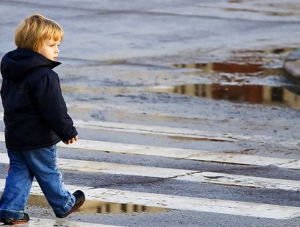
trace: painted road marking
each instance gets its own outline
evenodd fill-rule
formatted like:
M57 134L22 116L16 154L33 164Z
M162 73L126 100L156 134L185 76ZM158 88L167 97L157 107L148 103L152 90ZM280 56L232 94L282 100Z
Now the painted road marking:
M85 121L78 119L73 119L76 128L94 129L101 130L117 131L133 133L146 134L151 134L167 136L173 136L196 139L224 141L233 142L237 140L233 138L234 136L230 134L224 133L204 131L193 129L182 128L168 127L159 126L143 125L123 123L115 122L93 121ZM250 138L250 136L242 137L238 134L239 139L243 139ZM1 116L4 112L0 112ZM0 118L0 122L4 120Z
M221 185L245 187L286 190L291 191L300 191L300 181L289 180L270 178L256 177L250 176L229 174L214 172L201 172L193 170L151 167L145 166L129 165L114 163L99 162L70 159L58 159L59 166L61 170L71 171L88 172L95 173L116 174L134 176L153 177L157 178L170 179L202 183L208 183ZM0 163L4 163L8 164L8 158L6 154L0 152Z
M59 147L68 148L106 152L126 154L143 155L155 156L179 159L187 159L191 160L221 163L234 164L247 165L264 166L273 165L290 169L300 170L300 161L295 159L290 159L276 158L260 156L239 154L240 153L211 152L199 150L185 149L179 148L161 147L119 143L108 142L88 140L80 140L75 143L67 145L61 142L57 144ZM0 131L0 141L4 141L4 133Z
M187 210L203 212L208 212L245 216L278 219L288 219L298 217L300 216L300 207L283 206L258 203L211 199L191 197L178 196L162 194L146 193L134 192L119 190L115 190L99 188L100 189L92 189L87 192L88 196L99 200L108 202L136 203L146 206L157 206L163 208L182 210Z
M281 167L298 170L300 170L300 161L295 159L274 158L270 157L250 155L246 155L237 153L219 152L212 152L197 150L177 148L163 147L149 146L130 144L107 142L87 140L80 140L73 144L66 145L61 142L57 145L64 148L70 148L86 150L90 150L115 153L141 155L145 155L163 157L179 159L186 159L198 161L202 161L211 162L232 164L249 165L262 166L275 165Z
M175 136L187 138L209 140L224 141L233 142L237 140L228 135L216 132L201 131L201 130L183 128L167 127L158 126L144 125L133 124L123 123L112 122L94 121L86 121L75 119L74 123L78 128L93 129L103 130L116 131L143 134L150 134L168 136Z
M288 219L298 217L300 217L300 208L298 207L274 205L261 203L244 202L238 201L222 200L191 197L170 195L164 194L147 193L101 188L93 188L70 185L65 186L71 191L79 188L85 192L87 201L95 201L111 203L130 204L137 204L145 206L156 207L167 209L184 210L196 211L200 212L219 213L223 214L244 216L265 218L274 219ZM39 188L37 182L33 182L33 186L30 194L33 195L43 196L42 192ZM0 179L0 189L2 192L5 184L5 179Z
M30 217L30 221L26 224L22 225L18 225L18 226L35 227L39 226L48 227L60 226L63 227L121 227L123 226L104 225L100 224L88 223L71 221L67 221L58 219L42 219L38 218Z
M281 145L289 147L294 147L299 144L299 140L284 140L270 136L260 135L243 135L231 133L223 133L192 129L183 128L167 127L159 126L143 125L114 122L92 121L86 121L75 119L74 122L76 127L80 128L93 129L103 130L118 131L134 133L147 134L152 134L168 136L176 136L190 138L200 139L215 140L233 142L239 140L257 141L261 141L281 144Z
M192 129L158 126L144 125L134 124L115 122L93 121L85 121L78 119L73 119L75 126L79 128L92 129L127 132L134 133L170 136L195 139L199 139L217 141L232 142L241 140L267 142L272 143L276 143L286 147L294 147L299 145L299 140L295 140L291 139L290 140L278 138L270 136L260 135L243 135L232 133L223 133ZM0 114L4 115L2 111ZM1 117L0 121L2 121Z

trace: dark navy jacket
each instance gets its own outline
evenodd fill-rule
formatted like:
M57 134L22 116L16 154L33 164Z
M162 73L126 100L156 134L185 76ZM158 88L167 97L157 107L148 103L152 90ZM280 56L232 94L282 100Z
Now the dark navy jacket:
M57 143L61 140L66 141L75 137L77 133L72 120L68 114L66 105L62 95L59 78L57 74L52 69L61 63L53 61L46 58L42 55L34 51L18 48L8 53L1 59L1 70L2 78L1 96L4 109L5 139L7 149L15 151L28 150L51 146Z

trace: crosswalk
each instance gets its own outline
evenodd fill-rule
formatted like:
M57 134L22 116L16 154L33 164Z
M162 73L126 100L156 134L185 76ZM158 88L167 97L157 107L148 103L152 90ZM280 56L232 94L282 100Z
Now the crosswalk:
M73 190L77 188L82 188L85 192L87 201L96 201L123 204L139 204L148 207L156 207L166 209L183 210L187 210L203 212L212 212L225 214L247 216L265 218L288 219L300 216L300 212L298 207L283 206L245 202L213 199L190 197L169 195L165 194L135 192L122 190L99 188L94 188L70 185L66 185L67 189ZM38 186L35 182L31 191L31 195L37 195L42 196L42 193ZM0 184L3 185L4 181L0 179ZM269 211L267 212L261 212L263 211Z
M65 185L71 192L79 188L85 191L87 201L81 209L82 213L96 208L105 211L122 210L143 211L150 210L159 212L165 210L183 210L241 216L282 220L300 217L300 207L251 202L204 198L193 196L184 196L164 194L152 192L140 192L118 189L89 187L78 185ZM148 177L182 182L183 185L189 182L204 184L275 190L283 190L289 192L300 192L300 181L232 174L187 169L154 167L145 165L137 165L59 158L58 162L61 170L71 171L79 173L86 173L131 176ZM181 148L161 147L88 140L80 140L68 146L62 143L57 144L62 149L76 149L83 152L88 151L116 154L150 156L169 158L175 160L190 160L214 163L263 167L271 165L290 170L300 170L300 161L293 159L267 157L224 152L213 152L202 150L185 149ZM109 122L86 122L79 120L75 120L75 124L79 128L98 130L104 130L161 135L172 135L220 141L232 142L243 140L260 141L264 140L281 142L288 146L292 146L298 141L280 141L280 138L265 137L259 136L253 137L240 135L216 133L211 133L204 131L164 127L139 125ZM99 226L114 226L108 225L75 222L70 222L62 220L56 220L33 218L28 226ZM44 197L36 182L32 185L31 196ZM9 163L6 153L0 153L0 163L5 164ZM5 179L0 179L0 191L4 189ZM4 143L4 133L0 131L0 141Z

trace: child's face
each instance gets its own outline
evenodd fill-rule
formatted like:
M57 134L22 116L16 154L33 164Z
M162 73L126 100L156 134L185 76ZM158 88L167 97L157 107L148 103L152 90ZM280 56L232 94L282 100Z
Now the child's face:
M41 54L50 60L55 61L57 60L59 51L58 47L60 43L60 41L55 41L52 39L46 39L43 44L43 45L39 51L37 52Z

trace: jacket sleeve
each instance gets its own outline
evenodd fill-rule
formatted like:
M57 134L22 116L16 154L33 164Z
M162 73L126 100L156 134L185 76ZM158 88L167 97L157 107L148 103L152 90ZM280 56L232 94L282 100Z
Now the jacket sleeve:
M63 97L58 76L53 70L49 69L50 70L43 70L43 74L39 74L39 78L37 83L35 83L34 89L34 100L40 113L42 117L47 123L54 132L59 136L62 141L66 141L72 139L78 134L75 127L73 125L73 121L67 112L67 107Z

